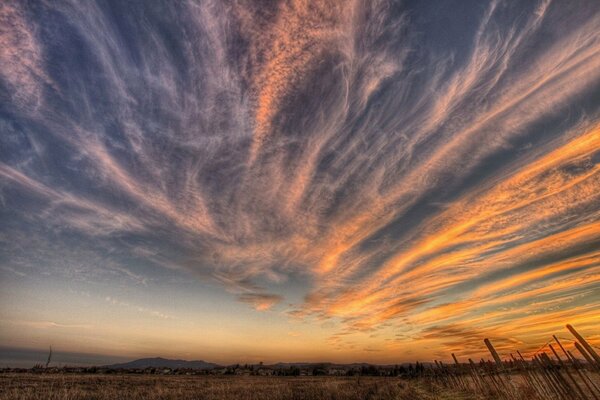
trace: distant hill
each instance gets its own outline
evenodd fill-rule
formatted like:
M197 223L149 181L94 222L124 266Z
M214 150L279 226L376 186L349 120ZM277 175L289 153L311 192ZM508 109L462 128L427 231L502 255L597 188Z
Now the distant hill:
M371 364L363 363L339 364L328 362L279 362L279 363L271 365L271 367L278 368L287 368L291 367L306 368L321 366L328 367L345 367L349 368L356 367L368 366Z
M158 358L144 358L124 363L109 365L105 367L112 369L141 369L150 367L159 368L169 368L173 369L178 368L201 369L211 369L218 366L217 364L207 362L200 360L193 361L181 360L174 360L157 357Z
M410 363L386 364L355 363L342 364L329 362L302 362L290 363L280 362L269 366L275 368L288 368L290 367L307 368L319 366L332 367L355 368L367 367L371 366L380 367L385 367L392 368L396 366L403 366L407 367ZM426 365L430 363L424 363Z

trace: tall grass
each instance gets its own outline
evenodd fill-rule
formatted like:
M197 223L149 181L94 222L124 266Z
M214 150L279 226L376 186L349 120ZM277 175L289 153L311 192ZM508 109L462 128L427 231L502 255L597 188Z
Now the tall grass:
M106 375L83 375L33 374L0 374L0 400L78 400L82 399L107 400L119 399L148 400L190 400L194 399L213 400L341 400L393 400L448 399L477 399L473 395L445 389L436 393L435 388L422 386L422 382L414 381L410 382L395 378L363 377L359 379L350 377L266 377L252 376L248 377L182 376Z

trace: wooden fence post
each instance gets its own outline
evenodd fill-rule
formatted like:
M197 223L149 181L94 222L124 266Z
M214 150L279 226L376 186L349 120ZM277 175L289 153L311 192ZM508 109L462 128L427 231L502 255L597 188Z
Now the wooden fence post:
M593 349L591 345L576 331L574 327L569 324L565 325L569 330L578 340L592 357L595 361L597 369L598 368L600 368L600 357Z
M553 376L560 390L565 394L567 398L572 399L578 397L573 392L572 388L560 373L556 370L556 366L553 362L549 357L547 353L543 352L540 355L540 359L548 366L548 370L549 374Z
M485 382L481 376L475 365L471 358L468 359L471 372L473 379L476 385L484 396L486 393L485 386Z
M451 353L453 359L455 363L455 368L457 372L457 376L459 381L461 385L464 390L468 390L470 386L467 384L467 380L462 378L466 378L462 375L462 367L460 363L458 361L454 353Z
M523 366L521 361L515 358L512 353L510 355L513 361L521 373L521 375L524 379L524 380L530 388L534 390L538 395L544 396L544 393L540 391L540 389L533 380L533 379L530 375L525 366Z
M588 382L593 388L593 389L588 386L588 387L596 399L597 399L596 394L596 392L600 393L600 389L591 379L588 374L586 370L582 368L581 364L580 364L578 359L573 356L570 351L567 350L567 351L573 360L575 365L580 371L581 375L585 377L587 379L583 381Z
M502 362L498 354L495 349L491 343L489 339L486 338L483 340L495 361L498 366L502 368L503 367Z
M589 356L585 350L581 345L579 342L574 342L575 346L577 350L581 353L592 370L600 371L600 368L595 364L593 359Z
M564 347L556 335L551 335L556 344L547 343L534 354L530 362L526 361L522 354L517 350L518 358L510 354L510 359L503 361L491 342L487 337L484 342L494 361L482 359L478 366L469 358L467 363L461 364L455 354L451 353L455 365L445 364L441 361L434 360L434 365L423 373L422 368L417 368L416 375L427 380L431 383L437 382L447 388L469 391L476 395L495 396L499 399L512 400L522 397L528 393L535 398L567 400L600 400L600 387L595 381L596 371L600 372L600 356L585 339L570 325L566 325L569 330L577 339L574 343L575 347L588 362L585 366ZM529 390L522 393L518 392L519 386ZM553 353L542 351L547 346ZM563 353L565 360L559 355L559 351ZM556 346L560 347L558 352Z
M567 352L557 337L554 334L553 337L567 358L573 366L575 371L583 382L595 400L600 400L588 382L589 378L588 376L583 374L579 369L579 366L576 359L574 359L570 353L571 352Z
M565 399L567 398L562 387L560 385L556 378L547 367L543 361L541 356L534 355L534 359L536 363L544 378L554 390L554 391L560 398Z
M554 354L558 361L561 368L565 370L565 372L569 378L571 380L577 391L582 398L587 400L588 398L577 382L576 380L569 371L567 367L559 356L558 354L553 347L552 344L549 344L549 347Z

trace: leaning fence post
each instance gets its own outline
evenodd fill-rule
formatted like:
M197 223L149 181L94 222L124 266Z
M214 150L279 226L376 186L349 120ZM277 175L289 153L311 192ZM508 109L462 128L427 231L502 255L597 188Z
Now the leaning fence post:
M485 382L476 367L473 361L470 358L468 359L471 372L473 379L477 387L480 389L481 393L485 395L486 392L485 387Z
M446 387L451 387L450 382L444 371L436 359L434 362L437 368L436 370L433 370L437 373L440 378L441 383Z
M574 342L575 346L577 350L581 353L592 370L595 370L600 371L600 367L596 366L596 365L592 359L581 345L579 342Z
M582 398L587 400L588 398L577 382L577 381L572 375L569 371L566 365L565 365L560 357L552 345L553 344L549 344L549 347L554 354L557 359L559 363L560 367L564 369L567 375L572 382L576 389L578 391Z
M581 380L585 385L592 395L596 400L600 400L588 382L585 375L579 370L578 365L576 361L569 352L566 351L562 344L554 334L553 337L570 363Z
M512 352L510 355L513 361L519 370L527 385L537 393L542 395L544 394L539 391L539 389L532 379L525 367L523 366L521 361L516 359L513 355Z
M544 381L543 372L540 372L541 377L537 375L537 370L533 368L530 369L531 377L539 384L541 389L542 387L545 391L549 392L549 389L544 385ZM517 354L518 354L521 360L525 365L525 368L528 368L527 362L520 352L521 351L517 350ZM532 359L530 366L534 366L535 364L533 360Z
M600 393L600 389L591 379L588 375L588 372L584 369L582 367L579 362L579 360L572 355L570 351L567 350L568 355L569 354L581 375L586 378L584 381L596 399L598 399L597 395L596 397L596 392ZM592 387L591 389L588 383L589 383Z
M514 383L512 381L509 374L505 369L505 367L497 352L493 346L489 339L485 338L484 342L492 355L498 368L499 374L498 372L498 377L502 385L511 397L515 389ZM507 373L506 379L508 380L508 385L505 381L501 373L506 371Z
M536 366L536 361L533 357L530 363L530 374L533 379L539 386L543 391L550 395L552 395L550 388L552 388L543 382L547 383L547 379L544 374L543 368L538 373L538 369L532 367ZM527 362L518 349L517 352L522 362L525 363L525 367L528 368Z
M546 361L542 355L542 354L546 355L543 353L538 356L534 354L534 358L538 364L547 380L554 389L555 393L561 398L566 399L568 398L565 393L565 391L560 382L552 372L550 368L547 366Z
M572 399L578 395L574 395L574 393L571 387L561 374L557 371L556 366L553 361L548 355L547 353L543 352L540 355L540 359L548 365L548 370L551 375L554 376L559 388L565 393L567 397Z
M494 370L492 370L492 366L495 365L490 363L492 362L487 362L482 359L481 364L491 381L498 395L498 396L502 396L503 392L503 387L505 390L504 383L500 376L497 376Z
M502 362L498 354L495 349L491 343L489 339L486 338L483 340L495 361L498 366L502 368Z
M572 325L568 324L566 326L569 331L574 335L596 362L596 367L600 369L600 356L594 351L592 347L575 329Z
M454 353L451 353L451 354L456 366L455 369L458 373L456 375L461 385L464 390L468 390L471 386L466 383L468 382L466 378L462 373L463 370L461 365L458 361Z

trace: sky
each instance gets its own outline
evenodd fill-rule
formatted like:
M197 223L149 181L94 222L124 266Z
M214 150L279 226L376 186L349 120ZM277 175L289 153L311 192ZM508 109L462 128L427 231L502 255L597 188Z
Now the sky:
M70 363L154 356L205 360L217 363L299 361L398 363L408 361L476 357L485 354L484 338L490 338L502 355L517 350L530 355L557 333L570 346L567 322L600 347L600 1L367 0L24 1L0 1L0 360L8 365L18 354L43 354L50 345Z

